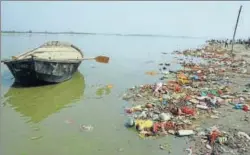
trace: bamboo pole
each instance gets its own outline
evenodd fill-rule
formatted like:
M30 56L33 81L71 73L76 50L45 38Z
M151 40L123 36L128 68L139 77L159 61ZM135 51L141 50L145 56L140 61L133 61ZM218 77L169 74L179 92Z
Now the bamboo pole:
M232 45L231 53L233 53L233 49L235 41L235 37L237 28L240 15L242 8L242 4L239 9L239 10L236 23L233 36Z

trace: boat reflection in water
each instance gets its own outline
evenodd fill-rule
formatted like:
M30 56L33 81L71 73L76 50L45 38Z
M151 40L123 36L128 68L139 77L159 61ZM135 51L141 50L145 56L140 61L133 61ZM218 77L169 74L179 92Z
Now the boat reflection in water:
M24 116L30 118L28 122L34 123L38 123L40 122L52 114L58 112L63 108L67 107L68 105L76 102L80 100L84 93L85 85L85 81L83 76L80 72L76 72L73 76L72 79L65 82L53 85L47 85L39 87L33 87L19 88L14 84L4 96L6 98L7 98L6 102L18 112Z

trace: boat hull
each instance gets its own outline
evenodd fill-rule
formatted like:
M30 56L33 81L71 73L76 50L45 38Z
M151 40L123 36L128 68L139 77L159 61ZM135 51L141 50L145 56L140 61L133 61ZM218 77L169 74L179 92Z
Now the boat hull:
M28 59L24 59L22 60L13 60L4 62L7 66L15 78L15 82L19 83L23 85L37 85L49 83L58 83L66 81L70 79L71 79L72 75L76 72L78 68L81 63L81 61L67 61L69 62L63 61L54 61L44 60Z

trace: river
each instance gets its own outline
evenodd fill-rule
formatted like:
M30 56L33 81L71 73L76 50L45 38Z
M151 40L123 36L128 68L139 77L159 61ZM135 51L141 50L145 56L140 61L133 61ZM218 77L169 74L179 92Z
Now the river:
M5 65L1 63L1 101L0 134L0 155L7 155L80 155L84 154L88 155L93 154L97 155L110 154L125 154L123 155L134 154L148 155L157 154L167 154L168 152L159 149L159 144L169 143L171 147L171 154L178 155L184 154L183 149L189 147L187 139L170 136L154 140L141 140L135 132L124 127L124 122L126 119L123 108L129 104L122 100L121 96L127 88L137 85L148 83L153 83L159 81L159 77L145 75L145 71L157 70L159 62L171 62L173 58L171 51L176 50L190 48L195 48L205 43L205 39L196 39L165 37L114 36L96 35L32 34L1 34L1 58L8 58L34 48L42 44L47 41L56 40L69 42L82 49L86 57L91 57L101 55L105 55L110 57L110 64L103 64L89 60L83 62L79 68L79 72L74 75L72 79L61 84L38 87L26 88L17 88L12 86L14 81L13 77ZM94 126L92 131L80 131L81 124ZM106 85L112 85L112 89L100 89ZM169 53L165 55L161 54L163 52Z

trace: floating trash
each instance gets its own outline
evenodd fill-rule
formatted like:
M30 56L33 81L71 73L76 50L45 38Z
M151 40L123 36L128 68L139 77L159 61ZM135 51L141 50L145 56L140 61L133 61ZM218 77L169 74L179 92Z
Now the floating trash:
M44 136L35 136L30 138L32 140L37 140L42 138Z
M93 130L93 126L89 125L87 125L81 124L80 126L80 130L83 131L92 131Z
M149 75L154 76L158 74L158 72L154 71L149 71L144 73L147 75Z

